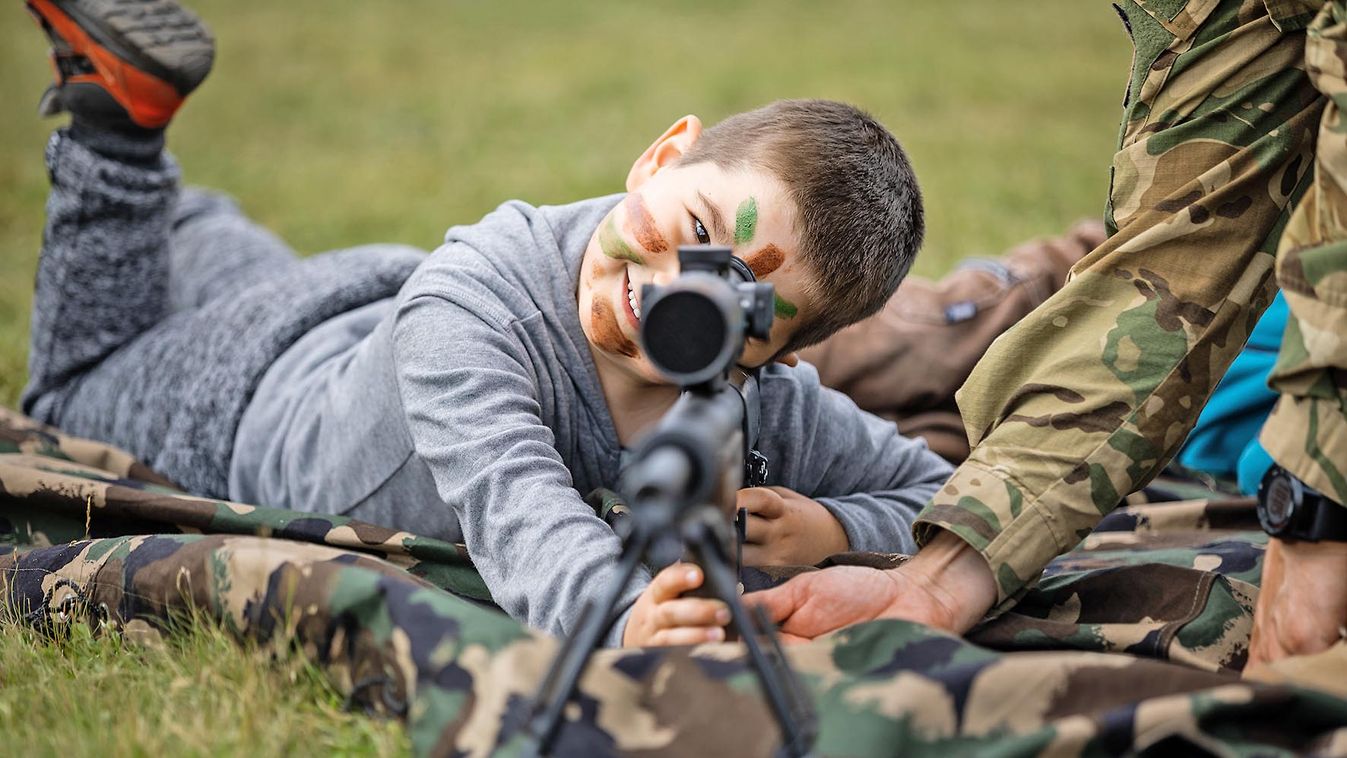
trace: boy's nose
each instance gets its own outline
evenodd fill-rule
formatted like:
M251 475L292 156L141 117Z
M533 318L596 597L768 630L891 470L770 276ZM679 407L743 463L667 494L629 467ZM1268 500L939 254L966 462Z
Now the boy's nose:
M661 272L656 272L652 278L655 285L662 286L668 285L677 278L679 272L675 271L659 271Z

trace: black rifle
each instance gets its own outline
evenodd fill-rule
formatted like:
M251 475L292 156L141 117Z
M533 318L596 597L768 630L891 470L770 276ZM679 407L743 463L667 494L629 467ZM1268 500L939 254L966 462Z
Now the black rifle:
M641 338L645 354L658 369L683 389L682 395L639 446L618 487L632 507L616 577L597 603L586 604L574 633L564 640L534 700L524 735L533 753L550 754L565 708L594 650L616 620L615 607L640 563L648 559L656 569L672 563L686 553L702 568L708 593L726 602L731 614L730 631L739 633L782 735L782 754L793 756L809 755L817 735L817 720L810 700L786 661L771 621L758 609L751 615L739 598L737 559L730 548L739 541L727 518L742 483L762 484L766 460L753 449L757 427L757 372L748 373L741 388L729 380L747 337L768 338L775 296L771 284L757 283L749 268L725 247L687 246L678 248L682 275L666 287L644 286L642 294Z

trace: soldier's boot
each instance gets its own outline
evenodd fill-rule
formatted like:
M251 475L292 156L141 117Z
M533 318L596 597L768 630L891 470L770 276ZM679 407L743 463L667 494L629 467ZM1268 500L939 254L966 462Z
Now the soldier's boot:
M164 128L185 99L207 76L214 60L214 39L196 15L171 0L26 0L27 7L51 41L51 58L56 80L43 95L38 112L45 116L67 111L77 120L92 126L124 130Z

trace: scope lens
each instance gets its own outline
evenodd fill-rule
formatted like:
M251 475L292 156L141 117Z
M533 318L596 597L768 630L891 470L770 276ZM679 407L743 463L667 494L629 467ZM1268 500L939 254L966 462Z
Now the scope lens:
M721 308L710 298L699 292L684 290L671 292L662 297L643 315L642 332L647 355L658 368L672 374L694 374L713 364L725 348L728 326Z

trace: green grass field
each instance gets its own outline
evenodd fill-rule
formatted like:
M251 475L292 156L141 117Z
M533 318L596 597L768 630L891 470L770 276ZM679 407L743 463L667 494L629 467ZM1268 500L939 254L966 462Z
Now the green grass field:
M916 272L937 276L962 256L992 254L1031 235L1051 233L1102 208L1130 49L1110 7L1057 0L1020 6L988 0L883 2L876 0L644 3L404 0L400 2L211 0L194 4L220 40L216 71L175 122L169 140L189 182L217 187L238 197L247 211L304 252L389 240L433 248L449 225L471 222L506 198L551 204L619 191L632 159L675 118L694 112L708 122L780 97L828 97L854 102L873 112L898 135L913 158L927 200L929 235ZM127 650L117 639L46 643L19 629L0 627L0 733L41 753L91 752L104 745L114 753L261 753L396 752L408 749L399 728L338 712L339 699L304 665L232 646L217 632L205 632L154 651ZM0 253L0 402L13 406L24 383L31 287L40 242L46 181L41 152L51 126L33 114L48 75L44 40L15 0L0 17Z

